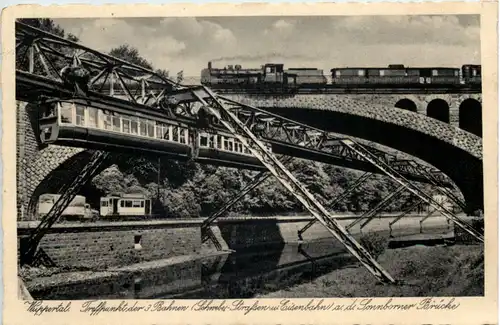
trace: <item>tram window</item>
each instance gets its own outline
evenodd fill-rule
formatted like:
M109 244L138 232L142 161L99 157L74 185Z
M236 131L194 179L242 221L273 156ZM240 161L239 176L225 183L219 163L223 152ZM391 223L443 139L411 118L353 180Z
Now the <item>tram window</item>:
M141 120L140 123L140 135L145 136L147 136L147 126L145 121L143 120Z
M141 208L144 208L144 201L141 201Z
M230 141L228 143L228 149L226 150L233 151L233 143L234 142Z
M124 207L124 202L122 199L120 202L120 206L123 207Z
M128 200L126 200L125 203L125 207L132 207L132 201Z
M379 75L381 76L385 76L385 70L379 70Z
M125 133L130 133L130 120L124 119L122 119L122 125L124 134Z
M133 207L141 207L141 201L133 201Z
M131 121L131 134L138 134L138 122L136 121Z
M87 107L88 113L88 118L89 116L88 122L88 126L92 127L96 127L98 126L97 121L98 123L98 111L96 108L92 107Z
M108 207L108 202L106 201L102 201L101 204L102 207Z
M474 68L472 71L472 76L475 76L473 77L477 76L477 72Z
M85 108L82 106L77 104L76 107L76 125L79 125L84 126L85 124Z
M224 137L223 148L225 150L229 150L229 139L225 138Z
M432 70L432 76L438 76L438 71L436 70Z
M335 76L338 77L336 78L341 77L341 71L335 71Z
M64 123L72 123L72 115L73 107L72 103L65 102L61 102L60 115L61 113L61 122Z
M155 137L154 130L155 132L154 125L152 123L148 123L147 126L147 135L150 137Z

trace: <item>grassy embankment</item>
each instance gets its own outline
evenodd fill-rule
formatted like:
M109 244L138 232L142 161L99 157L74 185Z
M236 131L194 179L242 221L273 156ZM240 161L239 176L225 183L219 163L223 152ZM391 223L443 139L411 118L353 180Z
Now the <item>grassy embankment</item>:
M289 298L322 297L400 297L423 296L480 296L484 294L484 258L482 245L457 245L453 246L438 246L432 247L418 246L384 251L378 258L379 263L395 278L401 282L397 285L384 285L378 284L371 274L362 266L340 269L319 277L310 282L258 296L262 298Z

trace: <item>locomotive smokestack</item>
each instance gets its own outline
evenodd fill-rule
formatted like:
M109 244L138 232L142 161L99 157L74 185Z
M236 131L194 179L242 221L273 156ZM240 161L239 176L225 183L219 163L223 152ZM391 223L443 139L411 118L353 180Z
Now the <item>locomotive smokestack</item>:
M211 71L212 67L212 62L209 61L208 64L208 69L210 69Z

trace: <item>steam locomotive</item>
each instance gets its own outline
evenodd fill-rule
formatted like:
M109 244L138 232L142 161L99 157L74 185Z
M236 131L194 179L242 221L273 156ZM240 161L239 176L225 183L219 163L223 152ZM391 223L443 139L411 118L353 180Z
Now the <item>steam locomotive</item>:
M231 89L238 88L253 89L284 89L295 90L301 88L305 89L324 88L355 88L359 87L372 88L403 87L419 87L423 88L438 87L477 87L481 85L481 65L464 65L460 68L441 67L413 68L398 64L381 68L351 67L330 69L331 82L329 82L321 69L313 68L296 68L284 69L284 64L268 63L257 69L244 69L239 65L229 65L223 68L213 68L210 61L208 67L201 71L201 83L215 89Z

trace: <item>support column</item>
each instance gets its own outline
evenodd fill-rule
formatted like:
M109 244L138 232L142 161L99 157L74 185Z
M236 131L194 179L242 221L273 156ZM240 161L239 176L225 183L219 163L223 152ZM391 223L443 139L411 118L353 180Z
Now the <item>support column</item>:
M333 207L344 199L356 189L369 179L373 174L366 172L368 173L365 173L361 176L350 186L339 196L332 202L331 206L333 209ZM306 231L318 221L315 219L313 219L301 229L298 232L298 236L299 240L303 240L302 234Z
M21 249L22 258L21 259L21 264L32 264L34 263L39 243L44 236L48 231L59 219L63 211L67 208L69 204L75 197L82 187L98 173L101 167L109 156L109 152L96 151L93 155L88 163L70 184L69 182L61 192L61 195L47 214L42 219L38 226L32 233Z

